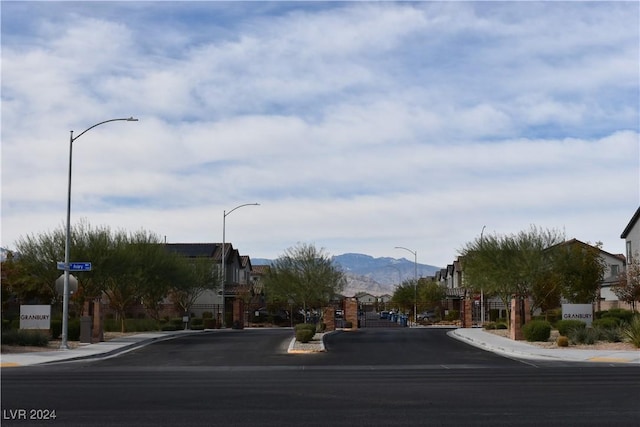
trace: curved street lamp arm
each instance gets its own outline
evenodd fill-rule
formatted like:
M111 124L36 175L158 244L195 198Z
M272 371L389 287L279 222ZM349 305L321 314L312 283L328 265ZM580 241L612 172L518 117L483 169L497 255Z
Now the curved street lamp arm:
M259 203L246 203L248 204L244 204L237 206L229 211L230 212L224 212L224 216L226 217L227 216L235 210L245 206L259 206Z
M94 128L103 124L115 121L138 121L138 119L131 117L127 118L120 118L112 119L100 122L91 126L83 131L75 137L71 136L71 142L75 141L77 139L85 133L90 130ZM73 131L70 132L73 134Z
M417 252L418 251L413 251L407 248L403 247L396 246L395 249L403 249L409 252L415 256L416 256Z

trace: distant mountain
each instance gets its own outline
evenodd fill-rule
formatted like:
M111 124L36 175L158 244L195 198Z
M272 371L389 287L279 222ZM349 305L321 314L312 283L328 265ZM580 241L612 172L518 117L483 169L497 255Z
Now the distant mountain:
M367 292L375 295L392 294L396 286L403 281L413 279L415 275L415 266L413 261L402 258L398 259L387 257L375 258L365 254L350 253L332 257L333 261L342 268L347 279L347 286L344 293L347 297L359 292ZM418 278L432 276L442 268L418 263L417 268ZM252 265L269 265L273 260L258 258L251 258Z

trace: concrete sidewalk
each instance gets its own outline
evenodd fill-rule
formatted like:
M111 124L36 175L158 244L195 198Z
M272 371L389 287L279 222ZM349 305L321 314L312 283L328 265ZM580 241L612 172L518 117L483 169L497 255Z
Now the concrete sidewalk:
M621 351L598 350L563 348L544 348L521 341L516 341L487 332L479 328L460 328L448 332L449 336L479 348L509 357L531 360L582 362L629 363L640 365L640 350Z
M182 331L160 332L150 332L116 338L111 340L93 344L82 344L75 348L67 350L56 350L37 352L13 353L0 354L0 368L35 365L57 362L86 359L97 357L101 358L105 358L117 355L149 344L155 342L170 339L187 334L199 333L203 331L180 330Z

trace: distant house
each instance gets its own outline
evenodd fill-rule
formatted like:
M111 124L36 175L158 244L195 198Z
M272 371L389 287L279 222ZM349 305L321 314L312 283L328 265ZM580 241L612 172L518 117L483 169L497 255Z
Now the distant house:
M625 240L626 254L627 262L631 263L635 256L640 256L640 206L634 214L622 233L620 237Z
M602 281L599 290L599 297L596 303L596 309L597 311L620 307L620 301L610 288L617 283L619 274L624 270L626 263L624 255L620 254L613 254L583 242L574 238L552 247L563 245L568 246L576 245L588 248L598 249L599 256L605 267Z
M387 303L391 301L392 297L393 296L389 294L385 294L378 297L380 298L380 302L385 303Z
M223 300L226 320L225 324L229 325L246 315L242 307L242 313L235 313L238 307L235 300L242 299L243 303L250 302L251 298L256 293L253 289L251 260L248 256L241 256L238 250L233 248L232 243L225 243L224 250L222 243L174 243L165 245L168 250L189 258L199 258L210 259L212 264L222 274L221 260L223 260L225 281L223 297L222 289L208 290L201 294L191 308L191 313L199 317L205 312L211 312L217 320L221 320Z
M355 294L354 298L356 298L357 299L359 304L363 306L368 306L373 307L377 301L377 297L371 294L364 292L359 292Z

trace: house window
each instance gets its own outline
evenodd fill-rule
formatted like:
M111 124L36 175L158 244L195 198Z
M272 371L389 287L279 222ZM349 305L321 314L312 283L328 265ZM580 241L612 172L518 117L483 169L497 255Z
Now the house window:
M619 265L615 264L611 264L613 265L610 265L611 277L617 277L619 274Z
M627 259L627 263L631 263L632 261L632 242L627 240L626 245Z

